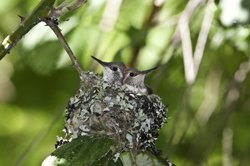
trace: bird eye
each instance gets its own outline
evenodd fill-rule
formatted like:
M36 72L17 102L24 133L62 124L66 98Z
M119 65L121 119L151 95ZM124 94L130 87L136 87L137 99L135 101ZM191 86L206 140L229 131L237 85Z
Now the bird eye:
M132 72L128 74L130 75L128 76L134 77L136 75Z
M113 72L114 71L117 71L119 69L116 67L112 67Z

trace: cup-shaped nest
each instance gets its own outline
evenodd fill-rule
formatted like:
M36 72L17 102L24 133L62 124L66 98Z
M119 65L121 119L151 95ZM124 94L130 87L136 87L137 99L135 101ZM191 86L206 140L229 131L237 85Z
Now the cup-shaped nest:
M74 97L71 97L67 107L66 108L66 116L65 127L67 135L70 139L74 139L80 136L86 135L90 136L97 135L105 135L113 139L121 142L124 147L136 150L143 150L154 145L158 135L158 131L167 119L167 111L159 96L153 94L151 95L144 95L132 93L123 86L114 84L110 84L104 81L98 76L92 72L88 72L81 76L82 80L80 88Z

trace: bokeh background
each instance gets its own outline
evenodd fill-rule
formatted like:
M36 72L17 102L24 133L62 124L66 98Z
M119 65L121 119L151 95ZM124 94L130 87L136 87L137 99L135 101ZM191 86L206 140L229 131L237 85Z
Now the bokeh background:
M84 70L96 71L101 74L101 68L89 57L93 55L105 61L122 61L128 65L143 70L159 65L159 69L146 77L146 82L162 99L164 103L168 105L168 122L161 130L157 145L172 162L180 166L191 166L195 165L214 166L248 165L250 161L250 134L249 130L250 106L250 79L249 75L250 67L250 0L165 0L88 0L87 4L62 18L59 25L69 44L76 55ZM40 165L44 158L53 151L57 135L62 134L65 107L70 97L74 95L79 86L79 78L67 55L53 33L44 23L40 23L31 30L0 62L0 166L21 165L29 166ZM2 0L0 7L0 42L20 24L20 20L17 15L28 16L40 0Z

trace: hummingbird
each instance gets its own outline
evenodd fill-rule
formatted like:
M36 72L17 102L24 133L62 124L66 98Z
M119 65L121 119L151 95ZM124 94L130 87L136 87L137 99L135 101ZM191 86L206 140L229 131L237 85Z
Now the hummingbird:
M155 67L147 70L140 71L134 68L130 68L126 70L123 81L123 83L129 90L133 92L138 93L145 95L148 95L153 93L152 89L148 87L148 86L144 84L144 80L146 75L147 74L154 70L158 68L159 67Z
M100 60L93 56L90 56L95 60L101 65L102 65L103 69L103 80L108 82L109 83L114 83L120 85L122 85L122 81L124 76L124 74L126 67L123 62L105 62Z

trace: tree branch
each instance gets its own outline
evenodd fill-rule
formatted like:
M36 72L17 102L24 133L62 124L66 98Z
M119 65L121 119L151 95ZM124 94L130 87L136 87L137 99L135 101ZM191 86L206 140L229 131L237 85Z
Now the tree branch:
M73 52L69 46L66 40L61 32L60 28L57 26L57 22L56 21L51 19L52 18L46 18L42 20L53 30L53 31L57 37L59 41L63 46L65 50L68 54L73 64L73 65L80 75L81 75L82 71L82 70L79 63L78 62Z
M77 0L70 5L68 5L66 1L63 1L56 9L54 6L55 0L43 0L38 5L33 11L30 16L26 19L23 17L20 18L23 19L18 27L13 33L9 35L5 38L0 46L0 60L20 41L25 34L29 32L35 25L42 21L44 21L53 31L54 32L68 54L74 66L80 75L81 75L82 71L81 67L65 39L58 26L57 27L58 22L57 22L60 17L65 14L78 8L84 3L87 1L85 0Z
M87 1L88 0L77 0L70 5L68 4L66 0L64 1L57 7L56 8L52 6L52 7L49 14L48 15L49 18L54 19L59 19L59 16L60 18L63 14L64 15L69 12L75 10L81 6L81 5Z
M181 41L182 45L183 56L184 66L185 78L187 82L189 85L193 84L197 76L198 71L201 61L203 57L203 54L207 40L208 34L209 33L213 18L214 12L215 11L211 9L214 4L214 0L207 0L207 6L201 27L201 28L195 49L193 54L192 45L190 31L189 25L190 19L196 9L202 4L206 2L206 0L190 0L187 4L184 10L180 16L175 33L174 32L173 41L175 43Z
M208 0L207 7L205 10L205 14L204 17L199 34L197 41L197 42L194 53L194 61L195 77L196 77L198 72L201 61L202 60L204 51L208 36L209 30L210 32L210 27L211 27L214 15L214 11L213 7L214 3L214 0Z
M41 22L41 18L42 18L48 15L49 12L53 6L55 2L55 0L42 0L27 18L24 19L19 25L16 30L6 37L0 45L0 60L7 54L8 54L13 47L21 40L23 36L27 33L36 25L40 22Z
M182 44L183 56L184 65L185 77L188 84L192 84L194 82L195 78L195 71L193 59L193 54L191 38L189 26L190 17L191 17L193 13L203 1L204 0L193 0L189 1L180 17L180 19L177 27L179 31Z

